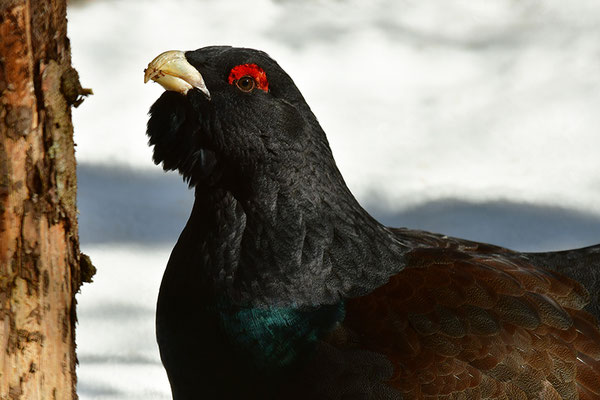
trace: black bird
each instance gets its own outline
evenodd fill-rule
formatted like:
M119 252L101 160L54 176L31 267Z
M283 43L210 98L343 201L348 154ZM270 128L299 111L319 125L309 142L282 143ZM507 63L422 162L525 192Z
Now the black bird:
M161 54L147 67L145 80L153 79L168 89L151 108L147 131L156 162L166 170L177 170L195 190L195 201L190 218L172 253L163 278L157 306L157 335L161 357L176 399L600 399L600 346L598 286L600 275L600 246L557 253L520 253L499 247L416 230L385 227L372 218L354 199L335 164L326 136L292 79L265 53L251 49L216 46L185 52L172 51Z

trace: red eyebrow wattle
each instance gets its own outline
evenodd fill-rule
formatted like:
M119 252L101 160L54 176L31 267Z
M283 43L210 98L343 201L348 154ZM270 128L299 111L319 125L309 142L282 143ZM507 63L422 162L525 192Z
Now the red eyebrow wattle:
M230 72L228 79L229 84L232 84L239 79L245 76L251 76L255 80L257 88L262 90L268 93L268 82L265 71L261 68L255 64L242 64L233 68Z

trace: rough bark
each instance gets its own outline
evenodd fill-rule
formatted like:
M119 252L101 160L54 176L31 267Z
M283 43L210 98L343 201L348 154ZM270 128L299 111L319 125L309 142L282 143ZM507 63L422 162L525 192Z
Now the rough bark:
M75 295L81 284L82 276L89 276L87 257L79 253L76 201L76 172L70 108L81 92L76 73L71 67L70 47L66 34L66 0L0 0L0 399L76 399L75 308Z

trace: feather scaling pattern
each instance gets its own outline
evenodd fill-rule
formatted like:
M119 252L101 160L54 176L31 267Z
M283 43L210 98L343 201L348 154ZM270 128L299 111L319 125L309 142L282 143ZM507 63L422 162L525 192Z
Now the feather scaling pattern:
M482 255L437 248L417 248L410 253L408 266L388 283L366 296L348 301L345 325L356 332L370 350L384 354L393 361L396 371L389 384L402 392L405 399L450 399L459 398L476 399L526 399L530 398L551 399L597 398L600 394L600 338L595 317L581 310L589 301L589 294L579 283L533 266L519 259L510 260L504 255L494 254Z

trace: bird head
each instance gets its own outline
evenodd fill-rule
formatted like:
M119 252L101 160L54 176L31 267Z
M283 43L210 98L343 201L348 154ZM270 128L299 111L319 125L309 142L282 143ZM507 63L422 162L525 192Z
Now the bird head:
M257 185L256 181L262 179L279 181L294 179L295 175L311 176L305 169L316 171L326 170L323 164L334 164L325 135L293 81L276 62L263 52L251 49L222 46L211 46L192 51L168 51L155 58L145 71L145 81L154 80L168 90L151 106L147 132L149 142L154 148L153 162L162 164L164 170L178 170L191 186L219 186L233 192L236 197L245 196Z

